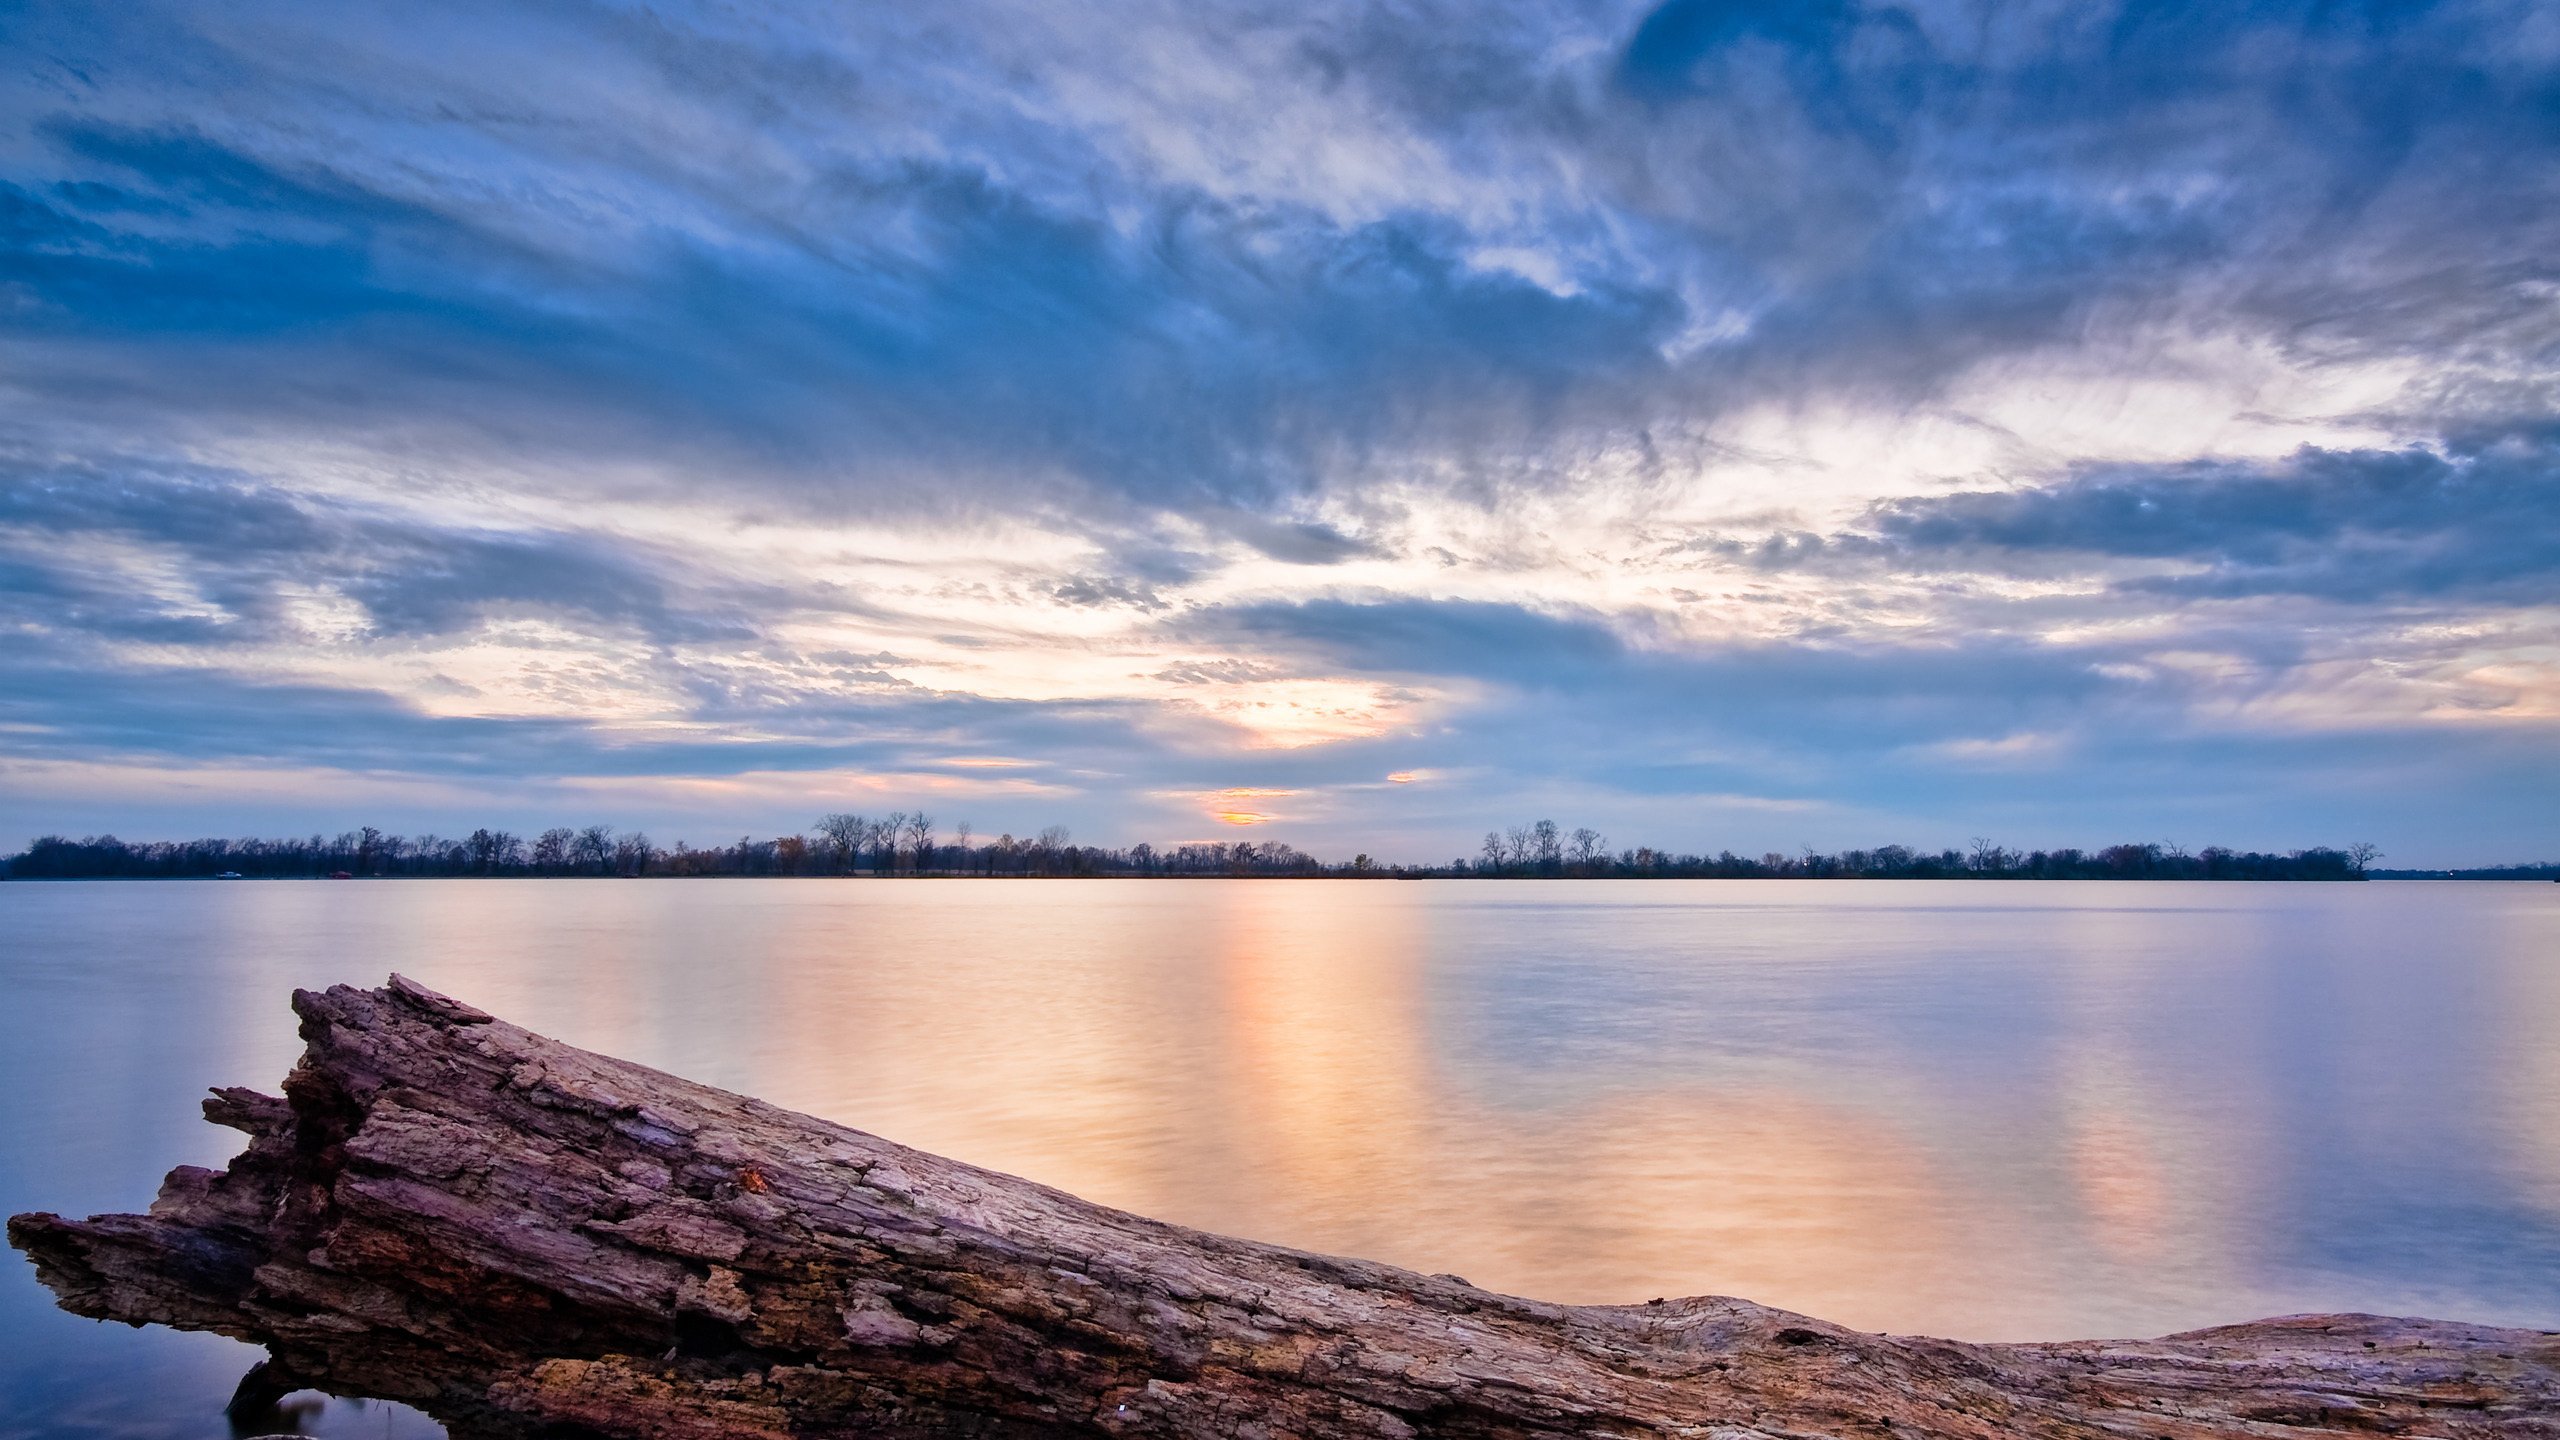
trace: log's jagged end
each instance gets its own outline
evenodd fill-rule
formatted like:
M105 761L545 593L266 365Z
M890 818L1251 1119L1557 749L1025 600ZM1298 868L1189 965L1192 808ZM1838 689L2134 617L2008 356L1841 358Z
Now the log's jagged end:
M390 977L383 993L407 1002L430 1016L457 1025L474 1025L494 1023L496 1016L446 996L395 972Z
M146 1215L12 1217L7 1232L67 1310L99 1318L217 1331L268 1347L262 1380L417 1403L464 1436L860 1436L1471 1437L1651 1436L2164 1437L2378 1434L2560 1438L2560 1336L2372 1315L2297 1316L2137 1342L1991 1345L1872 1335L1721 1296L1573 1308L1493 1294L1459 1280L1233 1239L1156 1222L544 1038L397 975L383 988L296 992L306 1050L277 1096L226 1087L205 1100L206 1118L250 1137L226 1169L178 1168Z

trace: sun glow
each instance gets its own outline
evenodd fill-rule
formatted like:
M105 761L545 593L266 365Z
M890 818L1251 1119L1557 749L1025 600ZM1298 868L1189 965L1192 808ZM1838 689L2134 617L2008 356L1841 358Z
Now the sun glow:
M1293 789L1262 787L1234 787L1210 793L1203 797L1211 818L1224 825L1239 827L1258 826L1282 817L1263 809L1255 808L1250 802L1285 797L1301 793Z

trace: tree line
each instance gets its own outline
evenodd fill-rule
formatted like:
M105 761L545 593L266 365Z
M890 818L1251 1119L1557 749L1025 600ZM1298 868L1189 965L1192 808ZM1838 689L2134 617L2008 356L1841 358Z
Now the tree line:
M662 848L642 830L555 827L530 836L484 827L462 837L393 834L368 826L331 836L130 842L109 834L76 839L48 834L0 864L0 872L15 879L638 876L894 876L1305 875L1326 873L1328 867L1290 845L1272 841L1113 848L1076 845L1066 827L1051 826L1026 839L1006 833L982 842L964 821L946 838L926 812L893 812L877 818L839 812L822 816L809 832L699 848L681 840Z
M2436 879L2522 881L2560 881L2560 862L2453 869L2382 869L2369 872L2372 878L2389 879Z
M1869 879L2351 880L2368 879L2370 862L2382 853L2370 843L2266 853L2209 846L2195 852L2176 844L2142 842L2113 845L2090 852L2075 848L2018 851L1978 837L1964 850L1921 851L1898 844L1824 854L1808 849L1795 855L1768 851L1754 859L1725 850L1714 855L1674 853L1643 847L1611 853L1606 838L1588 827L1565 833L1550 820L1486 833L1477 857L1462 857L1436 873L1531 877L1605 877Z
M109 834L76 839L49 834L0 864L0 872L17 879L554 876L1343 876L1373 878L1570 878L2342 880L2445 872L2371 872L2378 850L2369 843L2268 853L2147 843L2020 852L1981 838L1964 850L1923 851L1900 845L1826 853L1677 853L1648 846L1612 851L1601 833L1586 827L1567 832L1548 819L1486 833L1478 854L1441 865L1383 865L1365 853L1331 865L1277 840L1114 847L1076 845L1065 827L1051 826L1026 839L1006 833L982 842L964 821L946 838L928 813L899 811L876 817L839 812L822 816L808 832L699 848L682 841L662 848L641 830L554 827L529 837L484 827L462 837L393 834L368 826L329 837L128 842ZM2521 866L2474 875L2541 879L2552 867Z

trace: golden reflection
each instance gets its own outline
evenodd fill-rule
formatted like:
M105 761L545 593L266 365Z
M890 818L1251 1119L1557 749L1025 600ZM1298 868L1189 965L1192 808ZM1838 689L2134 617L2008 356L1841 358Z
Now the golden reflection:
M2120 954L2123 927L2120 917L2064 911L2047 917L2059 953L2077 957L2059 973L2059 1012L2066 1026L2055 1062L2061 1169L2074 1192L2081 1229L2109 1260L2136 1265L2154 1262L2164 1255L2177 1214L2163 1149L2171 1124L2162 1113L2173 1103L2149 1077L2126 1029L2139 1016L2146 988L2155 974L2146 956Z
M1197 1166L1183 1135L1185 1109L1165 1102L1191 1084L1192 1057L1178 1041L1199 1028L1200 988L1155 914L1110 903L1147 897L1119 886L1059 896L1067 915L993 911L976 903L995 882L905 882L906 893L885 894L848 882L834 933L807 938L804 953L776 969L783 986L765 1013L763 1093L894 1140L962 1157L1133 1208L1182 1201L1180 1176Z
M2034 1309L2071 1277L2040 1275L2021 1298L1985 1294L1986 1257L2015 1246L2051 1268L2071 1242L2018 1198L1946 1164L1890 1095L1793 1066L1632 1084L1609 1065L1555 1067L1552 1094L1486 1091L1438 1068L1433 995L1466 983L1466 962L1438 956L1433 911L1399 886L1218 882L1038 887L1020 885L866 880L650 884L614 890L619 929L552 928L553 962L480 968L449 983L495 1009L536 1019L571 1039L1148 1214L1227 1232L1464 1275L1490 1288L1561 1301L1621 1302L1682 1293L1730 1293L1874 1327L2024 1334L2061 1325ZM2123 1077L2092 1071L2064 1082L2086 1112L2065 1148L2083 1191L2075 1211L2118 1250L2153 1243L2163 1214L2146 1142L2121 1125ZM420 910L413 960L519 951L545 899L512 886L485 908Z
M2436 1072L2479 1087L2466 1110L2523 1203L2560 1215L2560 905L2508 904L2506 933L2475 935L2477 1006L2405 1022L2407 985L2406 939L2382 940L2364 972L2293 966L2382 933L2341 897L2311 951L2293 893L2229 891L2232 915L2185 897L2152 913L2049 886L1994 914L1965 886L1933 914L1917 888L1842 889L1840 901L1807 909L1802 890L1606 888L1249 881L1041 882L860 880L418 882L188 889L190 944L221 955L247 1014L206 1013L274 1053L239 1056L220 1080L273 1083L294 1042L271 1001L283 984L372 983L396 969L565 1039L1179 1223L1437 1271L1539 1299L1624 1302L1684 1293L1732 1293L1861 1326L1989 1338L2148 1333L2295 1309L2414 1307L2388 1276L2355 1290L2325 1270L2286 1274L2302 1104L2343 1106L2323 1124L2367 1120L2375 1096L2351 1063L2379 1052L2378 1035L2297 1021L2300 1007L2352 991L2359 1015L2393 1014L2389 1043L2446 1051L2461 1035L2497 1037L2476 1066ZM1836 960L1886 934L1906 950L1880 965ZM2381 1124L2358 1133L2378 1156L2415 1142ZM2311 1092L2289 1088L2307 1064L2344 1078ZM2444 933L2432 909L2408 933Z
M2068 1148L2069 1163L2095 1240L2121 1260L2140 1262L2157 1258L2167 1248L2172 1217L2169 1189L2152 1137L2127 1115L2101 1112L2077 1116Z
M1924 1151L1880 1117L1797 1094L1745 1084L1724 1088L1618 1093L1523 1124L1521 1116L1479 1110L1442 1151L1442 1187L1477 1252L1469 1278L1505 1291L1570 1302L1625 1302L1690 1293L1737 1294L1856 1322L1944 1307L1961 1208L1947 1205Z
M1255 1184L1240 1209L1277 1233L1302 1233L1322 1248L1355 1250L1392 1241L1397 1209L1410 1197L1432 1097L1420 1017L1418 933L1413 911L1299 885L1231 886L1212 945L1221 982L1219 1023L1226 1042L1219 1066L1237 1165Z

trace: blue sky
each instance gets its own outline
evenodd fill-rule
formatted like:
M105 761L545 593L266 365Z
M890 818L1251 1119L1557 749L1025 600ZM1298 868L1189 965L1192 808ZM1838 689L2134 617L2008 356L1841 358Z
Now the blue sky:
M0 10L0 837L620 822L700 842L806 826L822 811L921 807L986 834L1063 823L1090 842L1276 836L1321 853L1445 859L1486 829L1544 815L1674 849L2146 839L2281 847L2370 839L2403 864L2531 859L2560 851L2560 8L2527 4L1135 3L1131 4L132 4Z

